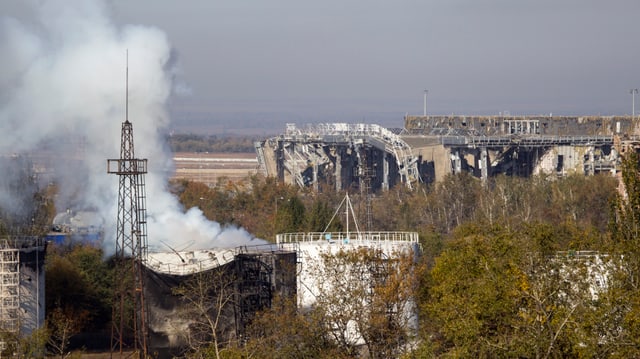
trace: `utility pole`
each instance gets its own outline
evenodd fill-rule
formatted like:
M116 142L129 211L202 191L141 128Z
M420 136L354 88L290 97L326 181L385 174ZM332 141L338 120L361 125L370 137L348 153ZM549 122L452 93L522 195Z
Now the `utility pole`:
M424 91L424 99L423 112L423 116L427 117L427 99L428 91L426 88Z

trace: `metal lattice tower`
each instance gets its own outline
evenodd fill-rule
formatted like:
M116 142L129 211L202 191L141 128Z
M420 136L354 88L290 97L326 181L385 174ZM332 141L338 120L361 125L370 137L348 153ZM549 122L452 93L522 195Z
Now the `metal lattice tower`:
M143 265L147 259L146 201L144 175L147 171L147 159L138 159L134 157L134 148L132 124L127 119L122 125L120 159L107 159L107 173L119 175L118 216L117 220L115 294L113 306L111 352L119 351L122 356L126 338L130 332L133 336L133 349L143 358L148 357L148 320L144 294L144 286Z
M17 333L19 329L19 309L20 305L19 288L19 249L13 243L9 243L7 240L3 240L0 247L0 327L8 332Z
M359 157L359 165L360 187L361 195L365 202L365 231L371 231L373 227L372 212L371 183L372 177L371 172L369 168L369 163L367 155L367 149L364 145L360 150Z

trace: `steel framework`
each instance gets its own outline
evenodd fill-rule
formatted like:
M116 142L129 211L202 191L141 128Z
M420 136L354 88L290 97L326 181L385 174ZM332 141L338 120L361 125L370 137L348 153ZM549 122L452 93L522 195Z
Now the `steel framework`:
M410 189L421 180L417 164L418 157L414 156L409 145L397 134L381 126L372 124L328 123L307 126L303 131L294 124L287 124L285 134L255 144L259 165L262 172L301 187L312 185L317 189L319 177L325 177L324 182L335 182L335 189L339 191L360 179L360 175L354 175L356 160L350 157L354 151L359 152L362 148L381 153L376 162L386 169L377 178L382 184L372 185L372 189L380 187L387 189L390 181L396 181L390 177L396 177Z
M144 292L144 265L147 259L146 200L144 175L147 171L147 159L137 159L134 155L133 128L128 119L122 125L120 159L107 159L107 173L119 175L118 212L115 259L116 267L114 300L112 318L112 330L111 349L112 353L118 351L121 357L126 346L127 335L132 335L132 348L142 358L148 357L148 320Z
M5 330L14 333L18 331L19 327L19 310L20 304L19 287L20 283L19 266L19 249L14 243L10 243L5 239L0 244L0 327Z

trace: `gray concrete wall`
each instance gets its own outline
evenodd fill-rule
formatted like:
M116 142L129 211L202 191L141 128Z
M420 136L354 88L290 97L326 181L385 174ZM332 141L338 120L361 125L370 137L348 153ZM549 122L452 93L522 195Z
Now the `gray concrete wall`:
M610 136L616 134L631 136L640 136L638 115L633 119L629 116L543 116L539 115L529 116L480 116L447 115L443 116L406 116L404 122L405 129L411 134L436 135L450 135L462 131L471 134L489 136L520 134L521 135L547 135L570 136L581 135L585 136L604 135Z

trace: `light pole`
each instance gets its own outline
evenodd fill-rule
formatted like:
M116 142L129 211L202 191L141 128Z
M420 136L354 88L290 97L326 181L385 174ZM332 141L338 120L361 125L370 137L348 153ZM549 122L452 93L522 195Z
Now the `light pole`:
M631 95L632 95L632 120L634 120L635 114L635 94L639 93L637 88L629 90Z
M427 100L428 90L425 89L424 92L424 101L423 112L423 116L427 117Z

